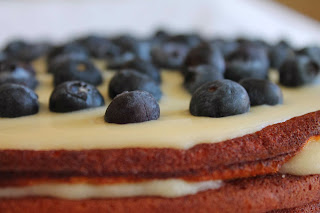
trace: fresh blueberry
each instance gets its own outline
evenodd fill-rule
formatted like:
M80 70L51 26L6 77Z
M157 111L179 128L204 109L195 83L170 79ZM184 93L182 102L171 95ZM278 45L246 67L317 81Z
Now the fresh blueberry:
M109 58L114 57L120 55L120 48L114 44L109 40L107 38L95 35L91 35L84 38L78 40L79 43L86 47L90 55L95 58Z
M127 62L135 59L136 57L136 55L130 52L125 52L127 53L121 54L121 55L116 57L110 58L107 59L107 69L116 69L114 70L122 69Z
M163 29L158 29L154 34L151 39L154 42L152 43L156 43L161 42L166 40L170 37L170 33Z
M143 40L139 40L138 43L138 53L136 54L138 58L139 58L145 61L151 61L151 54L152 42L154 41L147 39Z
M218 80L216 81L207 83L203 85L194 92L191 100L189 109L191 114L195 116L216 117L224 117L233 115L242 114L248 112L250 108L250 102L248 94L244 88L239 84L230 80Z
M57 71L61 69L60 67L69 62L70 61L78 61L89 60L88 56L84 55L80 53L74 53L70 54L66 53L67 54L60 54L53 58L49 61L48 60L47 68L48 72L53 74L57 72Z
M211 41L210 40L210 45L212 49L218 48L220 50L224 57L226 57L237 49L239 45L238 42L237 42L233 40L226 40L217 38Z
M299 54L303 54L309 56L311 60L312 60L320 65L320 47L316 46L311 46L304 48L296 52Z
M184 78L184 87L192 94L199 87L204 84L208 82L211 82L216 80L220 80L224 79L223 74L219 71L217 70L215 66L209 65L199 65L194 67L190 67L186 70Z
M252 45L258 47L266 49L265 50L265 51L269 51L267 49L270 47L269 42L268 44L265 40L259 39L254 39L246 37L238 37L236 40L236 41L240 46L247 45Z
M47 43L40 43L34 44L26 42L22 40L14 40L16 41L12 41L9 43L7 45L4 49L4 51L8 56L10 58L18 61L22 61L29 62L45 54L49 51L50 47L51 46Z
M115 96L125 91L133 91L137 90L146 91L150 93L154 96L155 99L159 101L161 99L162 93L158 84L154 81L148 76L144 74L138 72L134 70L124 70L120 71L114 75L110 82L109 87L108 94L109 92L109 97L113 99Z
M70 112L79 110L104 106L104 100L102 96L98 90L92 85L79 81L69 81L61 84L56 87L52 93L50 97L49 103L49 107L50 111L55 112Z
M29 65L10 61L4 61L0 63L0 85L8 83L20 84L30 88L35 89L38 84L38 82L36 79L33 68Z
M319 77L320 69L319 65L309 57L305 55L299 55L292 59L288 59L281 65L279 69L280 75L280 83L283 85L291 87L296 87L301 86L312 83L313 82Z
M143 91L133 91L129 92L124 92L116 96L110 104L107 109L105 115L105 121L109 123L123 124L144 122L158 119L160 115L160 109L158 103L150 93Z
M54 74L54 85L56 86L64 82L69 81L83 81L96 86L101 84L102 82L102 76L100 72L94 65L91 61L87 60L69 60L64 63L60 64L59 69Z
M4 84L0 86L0 117L4 117L11 118L24 116L28 115L32 115L38 113L39 109L38 96L29 88L22 85L16 84Z
M136 71L147 75L155 81L155 82L160 83L161 83L161 75L160 70L151 63L137 58L132 60L131 60L121 66L120 69L131 69L136 70Z
M152 62L157 66L161 68L170 69L178 69L182 67L183 63L188 52L190 48L188 45L182 43L176 42L166 41L164 41L154 45L151 49Z
M2 62L8 59L7 53L6 55L4 52L0 52L0 62Z
M293 58L295 54L292 48L290 47L288 43L284 41L280 41L279 43L275 45L270 48L269 57L270 61L270 65L272 68L279 69L279 68L285 60L289 58Z
M240 83L246 90L249 96L250 100L251 106L262 105L266 104L267 105L273 105L282 104L283 102L283 97L282 92L279 86L272 82L268 80L256 79L251 78L247 78L240 81Z
M138 41L137 39L132 36L127 34L123 34L112 38L111 41L120 48L121 55L122 54L128 52L130 52L136 54L137 54L139 50Z
M222 73L224 73L225 69L225 62L222 54L218 48L213 48L207 43L203 43L190 50L185 59L184 64L185 67L201 65L202 64L207 64L215 66L217 70L221 72Z
M89 54L86 48L78 43L74 42L70 42L72 43L67 43L63 45L57 46L51 49L47 57L48 64L49 64L51 60L60 55L71 55L75 54L78 55L82 55L83 58L88 58L89 56Z
M260 48L259 46L255 45L241 45L238 49L227 57L226 70L225 74L225 78L235 81L240 81L241 79L248 78L267 79L268 77L269 64L269 60L267 56L267 53L264 48Z
M191 48L198 46L199 44L203 42L203 40L199 35L194 33L189 33L191 34L180 34L171 36L166 39L167 42L172 42L177 43L184 44Z

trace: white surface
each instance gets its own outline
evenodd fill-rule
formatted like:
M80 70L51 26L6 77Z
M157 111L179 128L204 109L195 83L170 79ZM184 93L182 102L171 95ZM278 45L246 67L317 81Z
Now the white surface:
M157 1L133 0L101 1L97 0L85 1L46 1L42 0L24 1L11 0L0 2L0 46L6 41L15 37L24 37L30 39L44 38L60 41L81 33L91 32L112 33L122 31L127 31L144 35L161 26L179 31L196 30L207 35L220 35L232 37L241 34L264 38L273 41L285 37L299 45L303 45L311 43L318 43L320 36L320 24L267 0L179 0L173 1L167 0Z

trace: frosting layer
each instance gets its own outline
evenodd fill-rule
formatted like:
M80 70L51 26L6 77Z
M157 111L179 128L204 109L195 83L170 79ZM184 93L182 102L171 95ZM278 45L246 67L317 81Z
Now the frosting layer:
M188 110L191 97L182 86L183 79L181 74L177 72L164 71L162 75L163 79L162 89L165 95L160 102L161 115L159 120L136 124L130 124L122 125L105 123L103 118L106 107L71 113L61 114L49 112L48 107L48 102L52 89L52 76L44 73L38 74L40 85L37 91L41 105L40 113L36 115L12 119L1 119L0 126L0 134L1 140L0 149L41 150L63 149L70 150L97 149L126 148L142 147L147 148L170 148L187 149L201 143L215 143L255 132L269 125L285 121L293 117L302 115L320 109L320 86L309 86L296 89L282 88L284 95L284 104L276 106L262 106L252 107L249 112L245 114L221 118L196 117L191 115ZM106 99L108 105L111 100L106 97L108 83L113 73L104 71L105 83L99 89Z
M319 165L320 159L320 137L315 137L310 139L310 140L302 150L302 151L295 156L286 163L281 167L280 172L283 173L302 176L305 175L320 174L320 163Z
M29 196L45 196L68 199L78 199L101 198L131 197L134 196L151 196L172 197L176 197L193 194L210 189L216 189L222 186L223 182L218 180L214 181L188 182L177 179L169 179L165 180L158 180L146 181L138 183L107 184L100 184L98 185L81 183L75 184L54 183L50 183L19 187L10 187L0 188L0 197L6 197L13 198Z

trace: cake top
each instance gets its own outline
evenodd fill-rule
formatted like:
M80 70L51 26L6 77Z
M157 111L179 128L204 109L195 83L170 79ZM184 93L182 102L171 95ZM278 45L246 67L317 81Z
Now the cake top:
M313 91L320 88L315 83L319 74L320 49L316 47L309 47L299 50L295 50L283 40L274 46L259 40L237 39L239 40L205 39L196 34L172 35L164 31L159 31L152 37L145 39L138 39L130 35L122 35L113 38L94 35L78 39L60 46L44 44L33 44L23 41L13 41L6 46L1 54L0 95L3 100L0 109L0 117L21 117L13 119L5 119L1 126L4 140L0 148L25 149L78 149L140 147L161 147L188 148L200 143L218 142L257 131L267 126L310 112L318 110L318 95ZM30 88L39 95L39 101L31 101L30 97L34 97ZM15 98L17 83L24 93ZM34 60L45 55L47 56L47 65L43 65L43 60ZM106 112L105 102L109 106ZM35 72L30 62L36 67ZM36 140L34 134L40 135ZM88 143L94 137L94 142ZM18 130L19 135L13 133ZM107 71L102 70L107 66ZM140 124L131 123L146 122Z

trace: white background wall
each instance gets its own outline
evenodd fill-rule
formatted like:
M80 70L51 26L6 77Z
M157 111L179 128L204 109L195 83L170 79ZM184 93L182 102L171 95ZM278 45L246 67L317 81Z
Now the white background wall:
M244 35L250 34L254 37L261 37L272 41L285 37L292 41L297 45L303 45L311 43L320 43L320 24L267 0L153 0L109 0L105 1L95 0L70 0L66 1L34 0L8 0L0 2L0 45L12 37L25 37L29 39L46 38L60 41L79 33L93 32L112 33L120 31L129 31L138 34L146 34L160 26L178 31L197 30L208 35L220 35L232 37L239 34Z

